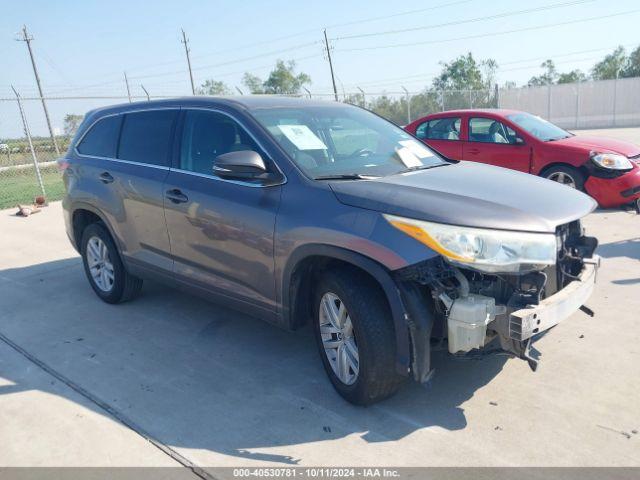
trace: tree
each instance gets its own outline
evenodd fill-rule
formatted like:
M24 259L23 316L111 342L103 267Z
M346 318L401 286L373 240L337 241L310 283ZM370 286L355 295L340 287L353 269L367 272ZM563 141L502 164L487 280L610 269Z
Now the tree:
M592 76L594 80L615 79L623 73L627 73L624 71L628 61L624 47L620 46L613 52L605 56L604 59L597 63L592 70Z
M223 81L219 81L212 79L208 79L197 89L196 93L199 95L231 95L232 91Z
M495 76L495 72L497 68L497 63L491 59L478 63L470 52L466 56L463 55L448 63L441 63L443 69L439 76L433 80L433 88L440 90L480 90L489 88Z
M541 75L532 77L528 82L528 86L538 86L547 85L555 83L559 76L554 63L552 59L548 59L539 66L546 71Z
M264 82L258 77L249 73L245 73L243 79L243 83L252 93L281 94L299 94L303 86L311 83L311 78L305 73L295 74L295 62L291 60L285 63L284 61L278 60L275 67L270 73L268 78Z
M242 83L249 89L250 93L255 94L264 94L263 82L260 78L247 72L246 72L243 77Z
M569 72L558 74L557 84L570 83L575 83L585 81L589 78L580 69L576 69Z
M626 65L622 76L627 77L640 77L640 45L628 56Z
M76 132L82 121L84 117L83 115L73 114L67 114L64 118L63 122L63 127L64 135L69 137L74 136Z

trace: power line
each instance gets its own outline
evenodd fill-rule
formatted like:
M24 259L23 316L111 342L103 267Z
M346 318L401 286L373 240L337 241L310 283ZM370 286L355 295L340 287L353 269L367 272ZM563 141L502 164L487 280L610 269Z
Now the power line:
M368 37L389 35L431 29L477 22L502 18L555 9L570 6L574 6L595 1L596 0L576 0L568 2L554 4L521 10L505 12L497 14L469 19L452 21L438 24L391 30L377 32L373 32L336 37L334 40L343 40Z
M201 66L193 69L195 71L210 69L228 65L240 63L279 54L301 49L311 46L316 46L320 43L317 41L307 43L284 49L273 51L266 53L220 63ZM183 73L183 70L164 72L139 76L132 76L131 79L135 79L154 78L164 76L168 76L176 74Z
M429 7L396 13L383 16L371 17L365 19L330 25L324 27L332 29L359 24L367 23L375 21L384 20L401 16L412 15L447 7L468 3L476 0L459 0Z
M530 31L581 23L598 20L622 16L640 12L640 8L608 15L604 15L557 23L541 25L510 30L457 37L445 39L432 40L419 42L403 43L387 45L381 45L369 47L365 47L342 49L336 49L342 52L351 52L391 48L395 48L416 46L432 44L445 43L454 41L474 39L522 32L525 31Z
M574 51L526 59L505 62L497 61L498 65L501 67L505 65L513 65L521 63L532 62L538 60L554 59L601 51L608 51L619 46L628 47L634 47L638 43L629 43L631 44L617 45L595 49ZM422 73L420 74L404 75L404 76L389 78L366 82L355 82L346 86L351 87L372 86L374 87L388 85L401 81L406 81L409 79L417 79L409 83L413 83L422 79L426 80L436 76L440 73ZM539 68L540 64L510 69L498 68L497 71L502 72L513 71L528 68ZM571 60L563 62L555 62L558 64L569 63L574 61L579 62L586 61L590 59L594 60L601 57L592 57L588 59Z

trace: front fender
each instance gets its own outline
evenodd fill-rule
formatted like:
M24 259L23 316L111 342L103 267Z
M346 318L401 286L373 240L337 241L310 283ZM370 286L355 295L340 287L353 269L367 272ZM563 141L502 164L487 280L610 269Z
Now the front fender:
M396 366L397 372L403 375L408 375L411 359L411 351L409 343L409 334L406 310L398 286L387 269L378 263L356 252L334 246L321 244L308 244L297 248L290 256L283 270L279 291L281 292L282 298L280 304L282 308L281 315L283 323L291 328L295 326L296 321L294 317L292 293L290 286L295 283L292 278L297 266L307 258L318 256L331 258L356 266L369 274L379 283L385 294L390 307L394 326L397 351Z

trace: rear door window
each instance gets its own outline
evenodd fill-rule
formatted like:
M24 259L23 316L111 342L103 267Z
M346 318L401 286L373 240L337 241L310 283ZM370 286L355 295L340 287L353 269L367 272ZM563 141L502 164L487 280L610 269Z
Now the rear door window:
M77 146L77 150L80 154L84 155L109 158L115 158L122 116L117 115L103 118L97 121L88 131L83 137Z
M124 116L118 151L118 158L124 160L150 165L169 166L170 149L174 126L177 116L178 110L152 110L150 111L129 113Z
M416 130L416 136L421 139L444 140L460 140L460 133L461 117L449 117L430 120L419 125Z

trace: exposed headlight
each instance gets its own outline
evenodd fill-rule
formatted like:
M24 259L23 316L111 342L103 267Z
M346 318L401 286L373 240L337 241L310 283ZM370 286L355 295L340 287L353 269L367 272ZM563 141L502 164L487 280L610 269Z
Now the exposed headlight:
M594 153L591 157L592 161L597 165L602 168L614 170L628 170L633 168L632 164L629 159L622 155L617 154L605 153Z
M388 215L384 215L385 219L396 228L409 235L445 257L452 262L471 268L487 272L524 272L555 264L557 252L557 242L554 234L532 233L482 229L435 223Z

